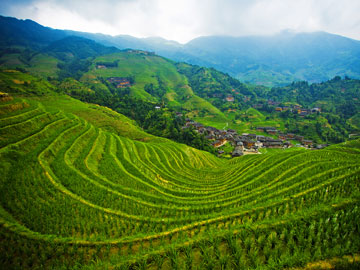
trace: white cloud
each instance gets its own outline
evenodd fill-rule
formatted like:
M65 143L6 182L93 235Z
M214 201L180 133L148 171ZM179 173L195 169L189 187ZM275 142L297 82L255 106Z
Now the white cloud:
M41 24L55 28L92 32L100 32L113 35L126 34L139 37L158 36L184 42L201 35L228 35L237 36L242 35L271 34L286 29L293 29L297 31L316 31L320 30L360 39L360 0L354 0L254 0L119 0L48 0L16 1L4 0L3 6L0 10L4 15L33 19Z

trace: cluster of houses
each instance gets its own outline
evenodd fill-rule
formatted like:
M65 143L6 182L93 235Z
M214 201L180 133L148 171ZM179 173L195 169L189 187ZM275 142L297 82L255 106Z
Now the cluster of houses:
M320 113L321 111L321 109L316 107L314 108L308 109L304 108L303 109L301 105L280 106L280 102L277 102L270 100L268 100L267 103L269 106L273 106L275 107L275 111L280 112L289 111L300 116L306 116L315 113ZM264 105L262 104L254 104L252 108L259 109L263 108Z
M229 95L230 96L228 96L224 99L228 102L234 102L235 98L234 100L234 97Z
M251 153L257 153L259 148L287 148L292 146L290 140L297 140L304 146L311 147L314 143L310 140L305 140L303 136L296 135L291 133L285 134L281 133L273 127L258 127L256 130L260 132L265 132L272 135L277 135L278 138L274 139L274 138L262 135L244 133L240 135L233 129L221 130L214 127L201 125L203 124L187 119L184 128L187 128L191 126L199 133L205 135L206 139L212 141L213 147L218 148L229 142L234 148L232 153L232 157L240 156L244 154L244 152ZM218 153L222 154L225 152L219 149Z
M291 107L287 106L281 107L276 107L275 110L279 112L291 110L290 111L301 116L306 116L310 114L316 113L320 113L321 111L321 109L316 107L317 108L308 109L302 108L297 105L295 105Z
M128 53L138 54L148 56L154 56L156 55L155 52L144 51L140 50L132 49L126 49L125 51Z
M311 146L313 145L313 141L311 140L306 140L305 141L304 136L302 136L291 133L284 134L279 131L274 127L257 127L256 130L260 132L265 132L272 135L277 135L278 138L283 141L288 140L294 140L298 141L303 145L307 146Z
M106 81L108 81L113 84L118 88L122 88L129 87L131 86L131 82L130 82L129 78L123 77L110 77L106 79L108 80Z
M107 66L103 64L97 64L96 67L98 69L107 69Z
M225 97L225 101L230 102L234 102L235 100L234 96L230 95L228 95ZM251 98L250 96L243 96L242 98L244 102L249 102ZM218 95L214 94L213 96L215 97L219 97ZM235 94L239 94L239 92L235 92ZM233 91L235 91L234 88Z

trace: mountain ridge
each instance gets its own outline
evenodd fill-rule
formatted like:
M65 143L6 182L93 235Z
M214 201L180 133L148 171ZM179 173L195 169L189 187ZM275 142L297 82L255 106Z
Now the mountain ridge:
M192 64L215 68L245 82L271 86L285 85L293 81L306 80L312 82L318 82L328 80L336 76L349 76L355 78L360 78L360 65L357 61L360 57L360 41L338 35L323 32L303 33L298 33L286 30L276 34L267 36L242 36L238 37L226 36L206 36L196 38L183 45L175 41L171 41L158 37L138 38L126 35L113 36L67 30L58 30L42 26L31 20L18 20L14 18L1 17L1 25L0 32L3 36L3 42L7 37L12 35L12 41L17 40L21 41L21 34L29 35L24 29L31 28L36 32L31 34L30 39L34 45L38 46L47 42L52 42L70 35L78 36L91 39L105 46L114 46L120 49L137 49L151 51L175 61L182 61ZM5 27L12 27L13 31ZM48 39L43 37L48 35Z

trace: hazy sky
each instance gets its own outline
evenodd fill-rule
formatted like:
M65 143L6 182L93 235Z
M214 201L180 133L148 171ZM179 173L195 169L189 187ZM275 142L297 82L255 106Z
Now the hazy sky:
M113 35L126 34L138 37L159 36L184 43L198 36L213 35L229 35L234 36L276 33L284 29L291 29L297 31L326 31L360 40L360 0L1 0L0 7L0 15L11 16L23 19L31 19L43 25L55 28L101 33Z

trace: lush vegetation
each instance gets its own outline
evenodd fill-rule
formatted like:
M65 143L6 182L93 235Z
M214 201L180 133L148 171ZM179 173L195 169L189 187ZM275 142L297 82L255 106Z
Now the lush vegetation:
M81 38L68 37L62 40L55 35L18 35L0 44L0 176L0 269L278 269L303 266L310 262L347 255L357 258L360 248L360 140L352 140L317 151L293 148L289 151L278 149L266 150L262 155L252 155L226 160L198 149L211 150L205 138L190 128L183 129L185 115L219 128L234 128L240 131L254 131L257 126L273 126L282 131L301 133L319 142L341 142L351 133L359 132L359 80L336 78L320 84L297 83L281 88L269 88L245 85L221 72L182 63L177 64L148 52L128 50L120 52ZM322 111L301 117L287 110L279 112L269 102L276 102L281 107L299 105L305 108L319 107ZM108 81L113 77L122 78L130 82L125 88ZM350 269L358 267L358 263L348 263L336 266Z
M2 17L3 23L10 29L28 29L34 36L24 35L22 38L3 29L4 38L10 42L2 44L0 51L0 65L7 68L17 68L48 80L59 89L81 100L108 106L136 120L140 126L145 127L143 123L149 111L134 111L130 107L139 102L138 108L161 106L178 111L197 121L220 129L231 128L241 133L246 132L254 133L257 126L273 126L285 133L294 133L319 143L339 143L359 134L359 80L336 77L328 82L317 84L310 84L306 82L297 82L285 87L268 88L260 86L251 86L243 84L226 74L215 70L181 63L177 64L151 53L133 50L127 50L120 52L116 49L103 46L90 40L69 35L79 33L48 31L29 21L20 22ZM280 102L281 106L300 105L304 108L318 107L322 110L320 114L314 114L301 117L288 111L279 113L275 110L275 106L268 106L269 99ZM106 80L110 77L122 77L131 80L131 87L118 88ZM146 130L155 134L169 137L170 129L160 133L155 126ZM171 113L166 112L167 123L175 120ZM28 43L24 42L24 38L28 38ZM157 116L160 112L151 112ZM145 101L153 104L144 105ZM262 104L261 108L253 106ZM96 68L100 65L106 68Z
M291 104L298 104L305 108L321 108L321 113L312 114L307 116L303 119L303 124L299 126L299 116L288 111L278 114L281 118L286 119L286 127L289 132L299 133L319 141L334 142L340 142L349 138L349 134L355 133L359 133L360 127L356 121L352 123L352 118L356 118L360 111L360 81L346 77L343 79L337 76L331 80L321 83L310 84L307 82L295 82L288 86L284 87L278 87L258 94L266 100L271 100L280 102L279 106L285 106Z
M134 122L110 109L81 102L54 92L53 86L40 79L18 71L8 70L2 72L2 86L11 96L2 94L0 106L0 168L2 177L0 183L0 231L1 267L7 269L258 269L278 269L303 265L307 262L360 252L360 229L358 221L360 217L360 141L354 141L317 151L309 150L246 156L227 161L185 145L148 135L135 126ZM30 86L36 83L40 91L36 93Z
M215 70L202 67L179 63L177 67L180 73L186 75L192 88L196 94L207 100L222 112L226 120L222 119L218 122L228 122L230 127L239 131L254 132L256 127L263 126L273 126L285 133L294 133L305 137L319 143L338 143L347 140L350 134L359 134L360 128L357 121L360 109L360 81L346 77L343 79L337 76L330 80L322 83L294 82L288 86L268 88L260 86L253 86L245 85L225 74ZM204 112L200 111L195 117L201 122L207 122L211 124L215 121ZM306 109L319 108L320 112L310 113L304 116L300 115L294 107ZM277 111L275 107L288 108L283 111Z
M234 98L240 106L246 106L243 100L246 95L250 96L255 97L256 95L249 87L243 84L239 81L231 77L227 74L218 71L212 68L206 68L198 66L191 65L183 63L176 64L179 72L185 75L189 80L190 85L194 89L195 93L204 98L219 98L223 99L229 96L234 96ZM215 103L217 106L221 106L224 104L218 99L216 99Z
M42 48L48 46L52 42L59 40L71 35L88 38L106 46L114 46L120 49L130 48L151 51L175 61L181 61L202 66L212 67L227 73L243 82L271 86L283 86L289 84L293 81L304 80L312 82L319 82L328 80L337 75L360 79L360 65L358 60L360 56L360 45L359 41L323 32L303 33L284 32L269 36L228 37L216 36L201 37L193 40L183 46L175 42L157 38L141 39L129 36L118 36L114 37L101 34L94 34L81 32L56 30L42 26L31 20L20 20L0 16L0 33L3 38L0 42L0 46L9 46L13 45L30 46L34 48Z
M175 48L176 52L170 53L164 52L164 55L178 61L185 61L189 63L208 67L212 67L227 73L243 82L271 86L281 86L289 84L293 81L304 80L314 82L327 81L336 75L347 76L359 79L360 65L357 60L360 56L360 42L344 37L323 32L305 33L285 32L272 35L264 36L232 37L216 36L200 37L193 40L180 49Z
M184 129L185 123L185 115L177 116L175 111L170 108L162 108L153 103L144 101L138 98L135 98L128 95L121 95L125 92L123 91L114 95L110 95L102 96L93 92L87 92L87 95L84 95L85 92L81 92L79 97L76 92L72 92L73 96L87 102L99 104L112 109L135 120L139 126L143 128L147 132L156 136L159 136L171 139L177 142L184 143L190 146L213 153L215 153L215 149L211 146L209 141L205 139L205 135L198 134L193 128L188 128Z
M337 114L340 118L348 119L360 112L360 81L345 77L343 80L339 75L330 80L322 83L309 84L307 81L295 82L285 87L275 87L261 96L283 103L290 102L297 103L305 107L318 107L322 109L322 112Z

